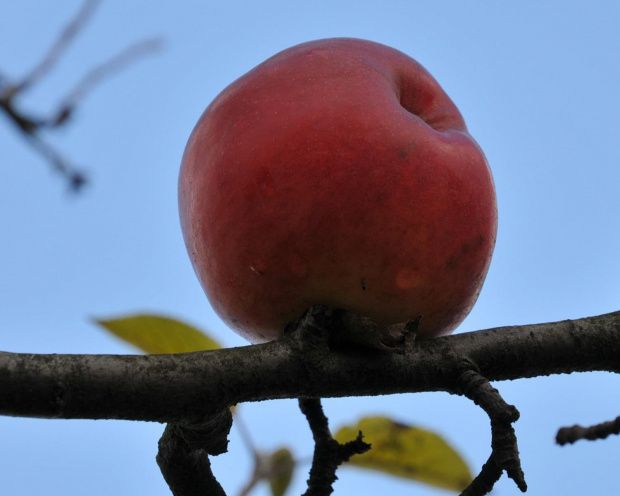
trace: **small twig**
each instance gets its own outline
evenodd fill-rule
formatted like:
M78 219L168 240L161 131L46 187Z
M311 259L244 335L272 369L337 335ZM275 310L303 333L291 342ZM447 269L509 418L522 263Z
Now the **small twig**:
M243 442L253 458L253 469L249 479L242 487L237 496L246 496L261 482L266 481L270 482L274 478L286 476L289 469L291 478L293 470L300 462L293 459L287 460L286 464L279 462L274 458L281 450L271 453L265 453L261 452L256 448L251 436L249 430L241 418L237 407L234 413L234 425L238 428ZM285 449L286 452L290 454L289 450Z
M67 48L92 15L100 0L86 0L76 15L63 30L42 59L20 83L16 86L16 92L20 92L25 90L35 84L47 74L59 60L63 53Z
M217 481L212 472L208 455L216 455L226 452L228 443L227 437L232 423L232 416L229 409L224 409L200 425L168 424L159 443L159 452L156 459L162 473L174 496L204 496L205 494L217 496L225 496L225 492Z
M492 387L488 380L480 374L476 366L470 362L464 362L462 371L457 380L457 393L464 395L485 411L491 420L492 442L492 454L480 473L462 494L462 496L480 496L488 493L492 489L504 470L510 478L514 480L521 491L525 492L527 488L520 462L517 440L512 424L519 418L519 412L515 407L506 403L496 389Z
M616 435L620 434L620 417L617 417L615 420L601 423L588 427L584 427L577 425L570 427L564 427L559 430L556 436L556 443L562 446L568 444L572 444L581 439L590 440L597 440L604 439L611 435Z
M0 109L4 110L9 118L16 126L23 136L33 148L46 159L55 171L67 178L71 191L78 191L85 185L87 181L85 173L75 167L57 151L53 147L42 140L39 134L40 129L47 126L47 121L26 115L17 110L14 105L12 89L7 87L4 94L0 94Z
M36 150L45 157L56 171L67 178L69 189L74 192L78 192L83 186L87 184L87 178L85 172L76 168L58 152L52 147L44 141L38 135L30 134L26 134L26 137L33 147Z
M316 398L304 398L299 400L300 409L307 419L312 432L315 443L314 455L308 483L308 489L303 496L326 496L333 492L333 483L337 480L336 471L341 464L347 461L355 454L361 454L366 452L371 448L370 444L364 442L361 431L356 439L343 445L334 440L329 430L328 421L322 410L320 399Z
M496 482L500 479L503 472L502 468L497 463L493 454L492 453L487 462L483 466L480 473L474 479L470 484L459 496L475 496L487 494L492 490Z
M54 118L49 120L56 125L58 125L66 120L72 110L79 101L83 99L88 92L99 83L113 74L123 69L140 58L161 48L163 42L159 37L138 42L126 48L116 55L93 69L86 74L66 97L62 99L59 109L56 113Z
M235 410L235 426L239 432L243 442L248 450L252 455L253 457L257 457L259 454L252 439L249 431L238 410Z
M257 486L257 484L263 480L261 476L257 471L257 467L256 466L250 478L247 483L243 486L237 496L245 496L249 495L252 490Z
M242 488L239 493L239 496L247 496L251 491L263 478L262 469L260 461L260 454L256 448L252 439L249 431L240 416L238 410L235 413L235 420L234 424L239 432L242 440L249 452L251 453L254 465L251 477L248 481Z

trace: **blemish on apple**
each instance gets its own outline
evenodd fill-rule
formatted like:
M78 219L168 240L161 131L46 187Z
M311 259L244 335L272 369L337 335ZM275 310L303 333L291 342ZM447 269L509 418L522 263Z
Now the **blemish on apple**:
M413 142L409 142L406 147L403 148L399 150L398 155L400 159L406 159L409 154L416 148L416 144Z
M416 270L409 268L403 268L397 272L395 279L395 283L397 288L403 290L408 290L413 288L418 285L422 282L419 274Z

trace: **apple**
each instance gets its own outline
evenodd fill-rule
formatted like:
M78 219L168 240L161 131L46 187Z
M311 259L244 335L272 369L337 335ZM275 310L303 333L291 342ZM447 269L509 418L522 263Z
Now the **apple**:
M496 239L497 211L494 183L485 155L469 133L459 111L434 78L417 61L390 47L361 39L335 38L303 43L276 54L225 88L205 110L189 139L182 160L179 184L179 205L182 230L193 267L216 313L234 330L254 344L280 338L287 323L298 319L310 305L320 304L361 314L381 327L404 322L421 315L417 339L451 333L473 308L487 273Z

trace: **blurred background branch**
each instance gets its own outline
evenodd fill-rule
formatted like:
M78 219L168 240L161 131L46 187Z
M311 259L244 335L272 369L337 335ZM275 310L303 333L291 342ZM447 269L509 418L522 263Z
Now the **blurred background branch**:
M131 45L87 72L59 103L56 110L50 116L43 116L23 110L19 104L20 97L43 80L55 66L79 33L92 17L101 0L86 0L77 13L62 31L43 57L22 79L14 83L5 73L0 73L0 108L29 144L35 150L46 160L53 170L60 174L66 181L71 191L78 192L89 181L82 167L77 166L41 137L44 131L61 127L68 122L78 105L95 86L133 63L139 59L156 51L161 48L161 39L157 38L143 40Z

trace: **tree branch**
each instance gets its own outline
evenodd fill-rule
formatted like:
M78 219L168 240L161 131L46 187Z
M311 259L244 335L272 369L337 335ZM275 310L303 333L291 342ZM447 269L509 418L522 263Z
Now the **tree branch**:
M217 496L225 496L225 492L215 478L211 470L208 455L217 455L227 451L228 441L227 437L232 423L232 416L229 409L225 409L207 418L201 425L169 424L159 442L159 452L157 456L157 462L174 496L202 496L206 494Z
M556 437L557 444L562 445L575 443L577 441L582 439L591 440L599 440L604 439L611 435L616 435L620 434L620 416L615 419L616 420L601 423L588 427L584 427L577 425L570 427L564 427L559 430Z
M19 98L29 89L40 82L55 66L68 47L93 14L101 0L85 0L80 10L60 34L46 54L32 70L18 82L12 84L4 74L0 74L0 109L32 147L46 159L53 169L66 179L71 191L79 191L88 181L85 173L74 165L41 137L44 131L57 128L67 123L80 102L90 90L114 73L126 67L141 57L158 49L161 44L159 39L146 40L133 45L88 72L60 103L57 110L50 116L40 116L25 112L18 105Z
M48 418L122 419L151 421L201 423L205 416L237 403L287 398L364 396L432 391L453 391L463 361L474 363L489 382L582 371L620 372L620 311L591 318L542 324L498 328L420 341L411 350L401 353L361 349L337 351L324 346L309 346L293 332L278 341L260 345L174 355L43 355L0 352L0 415Z
M336 338L354 334L359 319L346 317L342 312L317 305L288 327L282 340L261 345L174 355L126 356L94 355L44 355L0 353L0 414L35 417L145 420L169 423L160 443L158 462L175 496L224 493L211 472L207 455L224 452L231 419L228 407L240 402L301 397L300 406L308 419L317 445L307 494L329 494L338 464L349 455L350 447L333 444L318 398L440 391L465 395L485 410L492 421L492 455L463 495L476 496L488 493L505 470L523 491L526 487L520 465L515 434L511 424L518 418L518 410L505 402L489 382L581 371L620 372L620 312L572 321L500 328L421 341L412 346L415 333L415 321L406 326L401 346L395 350L359 347L359 341L349 342Z
M488 415L491 421L492 443L492 454L478 476L460 496L477 496L487 494L493 487L504 470L512 480L513 479L522 492L526 491L527 487L521 465L517 444L517 439L512 424L521 416L515 407L506 403L496 389L492 387L488 380L479 373L476 366L468 362L464 362L463 371L458 378L455 392L464 395L482 408Z
M356 439L343 445L336 441L332 436L328 426L328 420L323 411L320 400L316 398L301 398L299 401L300 409L307 419L312 432L315 443L315 447L308 485L308 489L303 496L327 496L333 492L333 483L337 480L336 471L341 464L347 461L355 454L363 454L372 447L363 441L363 437L361 431Z

